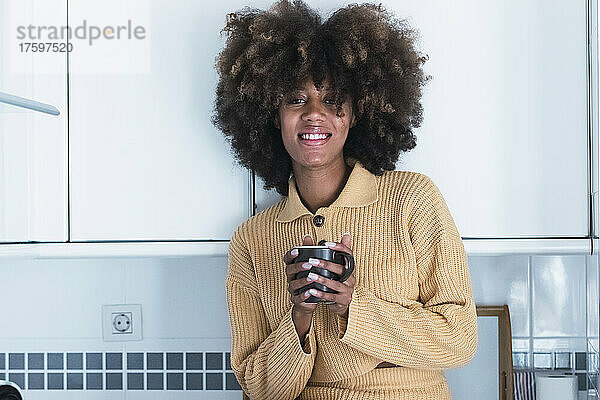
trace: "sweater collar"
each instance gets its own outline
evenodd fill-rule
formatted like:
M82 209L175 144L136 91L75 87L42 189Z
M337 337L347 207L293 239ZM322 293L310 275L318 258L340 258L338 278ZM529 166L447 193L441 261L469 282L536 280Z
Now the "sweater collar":
M329 207L362 207L376 202L378 198L376 178L371 172L364 168L359 161L354 161L353 168L344 187L338 197ZM312 213L305 207L300 198L297 190L294 176L292 175L288 181L289 190L286 202L284 207L279 213L276 221L281 222L289 222L305 214L312 215Z

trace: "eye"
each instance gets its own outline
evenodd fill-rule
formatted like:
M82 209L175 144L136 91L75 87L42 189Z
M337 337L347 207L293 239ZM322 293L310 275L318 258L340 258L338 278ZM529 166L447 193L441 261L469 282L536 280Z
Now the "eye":
M288 100L288 104L299 104L299 103L304 101L304 99L300 98L292 98Z
M328 99L324 99L324 102L328 104L335 104L335 100L334 98L330 98Z

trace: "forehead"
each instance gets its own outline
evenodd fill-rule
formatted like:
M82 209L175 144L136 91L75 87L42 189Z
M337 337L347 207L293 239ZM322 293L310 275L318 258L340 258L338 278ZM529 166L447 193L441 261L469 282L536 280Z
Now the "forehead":
M292 89L292 91L319 91L315 86L313 81L311 80L306 80L305 82L296 84ZM322 92L334 91L334 88L330 86L328 81L324 81L320 90Z

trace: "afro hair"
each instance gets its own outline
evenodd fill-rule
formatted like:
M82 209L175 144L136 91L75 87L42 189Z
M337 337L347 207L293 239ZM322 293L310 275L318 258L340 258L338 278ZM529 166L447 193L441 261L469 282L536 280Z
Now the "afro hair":
M274 189L283 196L288 196L288 181L292 172L291 158L284 147L280 130L274 125L274 119L285 96L311 77L319 90L328 79L336 102L338 116L345 98L350 96L357 123L349 130L343 150L345 159L357 160L374 175L381 175L386 170L394 170L400 151L409 151L417 145L413 130L422 124L423 109L420 103L423 85L432 77L424 75L422 68L428 57L420 54L414 47L419 35L405 21L397 19L380 5L369 4L352 4L337 10L324 23L318 13L301 1L281 0L265 11L246 7L240 11L228 14L224 31L228 35L225 47L215 59L219 76L212 122L225 136L232 146L236 160L243 166L252 170L264 180L264 190Z

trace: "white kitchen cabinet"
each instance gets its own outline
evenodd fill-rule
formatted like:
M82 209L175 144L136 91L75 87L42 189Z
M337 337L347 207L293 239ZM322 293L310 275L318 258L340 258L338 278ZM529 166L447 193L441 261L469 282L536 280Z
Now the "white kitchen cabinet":
M54 105L61 113L57 116L51 115L0 103L0 242L26 242L35 241L58 242L67 240L67 87L66 80L67 60L65 40L52 40L56 46L49 51L33 51L33 44L47 43L46 36L38 36L37 27L66 25L66 2L54 0L36 0L24 2L17 0L2 0L0 4L0 92ZM18 27L34 27L32 36Z
M464 0L456 2L415 1L387 2L386 7L401 17L409 17L409 23L419 31L421 52L430 56L423 69L434 78L425 87L423 96L424 122L417 131L417 147L402 156L395 169L417 171L428 175L441 190L463 238L580 238L588 236L589 223L588 196L588 159L586 53L586 2L564 0L544 1L494 0L490 1ZM261 210L281 199L274 191L264 193L262 180L256 180L257 211Z
M235 163L223 136L210 122L218 73L214 67L215 57L225 41L218 33L225 23L227 5L217 4L208 7L203 2L113 1L97 3L81 0L69 1L69 21L74 27L83 21L101 28L131 25L146 33L139 38L99 39L92 44L75 42L70 59L70 101L71 239L75 241L118 240L228 240L239 223L250 216L249 172Z

